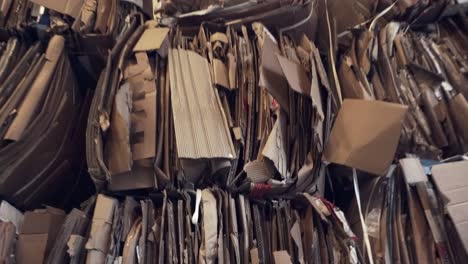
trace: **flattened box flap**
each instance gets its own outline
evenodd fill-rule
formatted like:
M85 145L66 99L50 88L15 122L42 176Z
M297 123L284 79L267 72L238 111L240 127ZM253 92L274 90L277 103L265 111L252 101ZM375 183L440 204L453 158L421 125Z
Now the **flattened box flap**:
M378 101L347 99L343 103L331 132L330 138L325 148L324 157L327 161L351 167L377 175L383 175L391 163L395 153L399 140L403 120L407 111L406 106Z

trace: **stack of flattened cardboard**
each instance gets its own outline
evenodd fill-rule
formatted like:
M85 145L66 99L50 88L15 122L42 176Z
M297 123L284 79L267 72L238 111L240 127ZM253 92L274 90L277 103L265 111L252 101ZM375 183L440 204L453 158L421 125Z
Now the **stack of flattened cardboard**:
M99 187L113 191L178 189L176 196L191 190L206 194L209 226L217 226L211 221L223 214L211 197L225 192L235 200L244 195L269 203L270 199L291 198L286 202L295 208L302 208L299 197L305 192L325 194L325 177L328 163L340 164L353 168L356 205L351 207L348 214L362 244L354 251L348 247L343 251L345 262L382 260L415 261L422 252L408 253L408 234L415 232L419 236L427 236L426 245L443 248L437 253L425 255L425 259L435 258L446 259L449 251L457 249L445 240L435 240L432 233L423 234L419 226L403 216L431 209L427 203L418 203L417 196L411 192L410 183L401 180L401 170L391 164L410 153L436 160L463 152L466 133L461 117L466 117L463 80L466 55L461 48L466 41L465 34L453 20L444 21L441 35L414 32L401 22L386 23L378 19L398 7L401 18L444 8L445 1L436 1L430 5L411 4L407 7L386 4L377 17L360 27L336 37L333 29L336 25L332 6L321 0L310 5L299 3L290 6L309 7L305 22L314 21L316 12L322 9L325 13L313 30L304 30L303 35L294 32L302 23L274 31L268 30L270 23L251 22L258 20L268 21L269 16L283 12L282 5L249 9L250 13L236 5L223 9L207 9L197 13L177 14L179 21L172 30L162 27L155 21L141 22L133 18L120 40L126 44L117 44L109 57L106 70L102 75L88 127L88 161L90 173ZM266 229L253 224L253 242L240 256L241 262L271 262L275 251L264 250L265 243L271 243L272 238L261 236ZM209 262L226 254L219 251L219 231L205 230L202 222L200 246L202 251L192 250L193 257ZM173 262L188 258L186 249L169 246L169 259ZM437 230L432 218L444 216L434 212L430 219L421 214L421 222ZM268 219L268 210L259 208L258 214L252 209L253 218ZM295 260L302 263L300 249L287 252ZM325 256L322 252L310 260L340 258L334 254ZM214 14L226 17L226 23L212 22ZM315 45L314 33L329 37ZM168 202L167 208L184 208L183 204ZM406 190L410 199L396 195L399 190ZM207 22L194 31L194 25L204 18ZM240 226L243 219L227 210ZM253 10L269 11L258 17ZM128 256L132 259L139 254L132 251ZM326 55L326 64L322 60L320 50ZM197 190L208 186L219 186L212 189ZM168 241L177 241L176 237L169 236ZM102 244L89 249L97 251ZM415 14L409 14L411 5ZM137 233L141 227L137 220ZM341 232L333 227L334 234Z
M451 0L403 0L399 1L387 0L350 0L345 2L330 0L328 3L329 11L335 20L337 35L344 32L368 23L382 12L386 12L384 18L388 21L403 21L415 25L423 25L435 22L449 13L454 13L453 9L459 9L454 12L466 10L466 6L464 6L463 1Z
M263 23L238 22L250 9L237 10L242 16L226 15L234 25L209 24L199 27L195 33L189 28L163 27L156 21L143 22L140 15L130 16L107 60L107 65L100 78L90 111L87 130L87 157L90 174L99 189L114 192L150 192L153 199L127 197L124 201L99 194L97 201L86 246L88 263L110 261L160 263L232 263L272 263L355 262L363 258L354 245L355 238L342 212L324 198L325 164L320 160L332 123L332 108L335 103L326 69L317 47L307 34L300 34L300 42L295 42L287 27L275 37ZM307 8L304 17L308 23L317 11L313 3L297 3L291 7ZM276 8L286 14L285 6L263 6L249 13L254 17L266 9L273 15L278 15ZM317 191L322 195L309 195ZM190 15L184 19L195 19Z
M28 207L36 206L60 190L60 184L72 179L70 171L75 170L83 159L78 158L84 150L79 147L79 140L83 137L84 119L87 113L85 102L85 95L80 91L70 64L65 47L65 38L56 34L50 40L44 50L40 43L34 43L30 44L17 38L10 38L3 47L0 77L1 81L0 96L0 135L1 139L0 156L0 195L7 198L18 206ZM72 189L71 185L61 190Z
M359 248L368 263L466 263L466 251L463 244L467 234L463 223L467 213L460 213L465 202L460 190L464 188L462 171L465 162L435 164L452 161L452 156L466 152L466 132L465 125L467 104L465 92L466 86L466 52L464 48L467 39L463 20L448 19L436 25L430 25L418 30L404 23L396 22L383 23L378 17L339 36L340 48L336 69L339 86L338 92L344 99L342 103L324 152L324 160L352 168L352 173L340 170L335 173L352 175L351 183L354 199L346 212L352 228L360 239ZM343 204L349 204L348 196L343 194ZM423 168L418 158L425 159ZM335 182L347 182L347 177Z
M38 19L66 37L53 35L44 51L40 44L31 45L23 38L11 38L0 45L0 98L5 104L0 109L0 194L20 206L31 207L41 202L51 185L60 186L70 168L74 168L75 140L85 133L88 171L97 188L97 194L68 213L51 206L21 213L5 202L0 205L0 249L0 262L39 263L415 263L463 263L468 261L465 186L466 156L451 157L466 151L468 136L467 84L466 16L425 25L446 15L453 1L381 1L363 0L269 1L95 0L73 1L30 0L48 9ZM75 71L91 73L100 67L102 56L106 57L90 106L86 131L79 132L84 102L74 76ZM0 0L0 23L14 26L28 20L29 2ZM77 65L70 66L67 47L78 53ZM83 66L82 51L99 55ZM9 12L14 4L18 14Z
M141 24L142 15L134 15L109 55L106 67L101 75L93 102L91 107L86 134L87 140L87 158L90 175L100 187L107 186L108 181L110 191L153 188L168 181L170 157L169 153L171 134L170 126L169 89L166 74L167 64L166 60L168 44L168 29L160 28L155 28L154 23ZM153 42L151 36L155 37L157 41Z
M356 232L357 237L362 238L359 248L362 252L366 252L364 236L368 236L371 246L371 256L376 263L394 263L398 262L411 263L464 263L468 260L466 250L466 205L467 201L465 184L467 161L457 161L445 163L440 163L411 157L400 160L384 177L360 178L363 214L367 229L364 233L359 218L358 200L354 200L347 212L352 230Z
M80 237L84 243L88 228L88 216L93 204L89 202L84 211L74 209L67 215L61 210L56 208L48 207L22 213L3 200L0 205L0 259L1 263L66 263L81 263L79 257L81 252L81 260L85 254L84 244L83 242L81 248L68 240L78 242ZM81 250L76 253L77 247ZM67 243L71 244L67 248ZM66 252L68 248L70 253Z
M195 191L165 192L141 199L130 196L116 198L100 194L97 197L88 232L69 236L67 257L73 263L78 263L77 255L88 263L272 263L344 263L355 262L362 259L355 246L355 236L350 229L342 211L323 198L305 193L297 195L293 200L281 200L259 201L252 200L243 195L234 195L215 187ZM49 255L47 263L64 263L51 261L53 250ZM65 245L57 240L54 246ZM73 211L64 222L63 230Z
M202 186L213 183L231 190L249 191L258 189L266 194L294 193L319 189L323 193L325 167L321 160L324 143L331 127L332 99L328 77L317 47L305 34L298 45L285 32L278 41L261 23L246 24L239 31L229 26L218 25L201 27L196 35L185 33L184 28L169 35L169 29L157 26L157 21L149 21L142 25L135 16L109 56L106 69L102 74L90 114L87 134L88 162L90 174L99 186L115 191L141 189L161 189L170 186L174 188ZM315 5L305 5L311 13L315 12Z
M420 33L405 30L405 25L393 21L378 31L372 28L358 30L353 34L353 38L345 52L341 56L338 70L340 79L343 97L348 98L385 101L402 104L408 106L409 114L404 121L401 142L399 150L400 154L411 153L424 157L435 159L446 157L465 151L468 137L468 130L464 119L468 112L466 77L466 52L463 48L462 43L466 43L466 35L453 21L449 21L440 29L445 34L437 35ZM445 32L458 32L458 34L449 34Z

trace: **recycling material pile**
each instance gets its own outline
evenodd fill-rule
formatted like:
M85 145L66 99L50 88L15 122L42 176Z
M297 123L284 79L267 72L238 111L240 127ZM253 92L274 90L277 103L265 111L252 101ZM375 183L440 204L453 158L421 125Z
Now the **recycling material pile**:
M324 0L302 1L198 1L164 0L160 1L50 0L0 0L0 161L0 263L465 263L468 259L467 204L468 150L468 60L467 3L447 0L420 1Z

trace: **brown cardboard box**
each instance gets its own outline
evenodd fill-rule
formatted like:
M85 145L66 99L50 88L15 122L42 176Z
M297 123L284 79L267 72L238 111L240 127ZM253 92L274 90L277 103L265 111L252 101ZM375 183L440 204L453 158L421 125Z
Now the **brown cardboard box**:
M27 264L42 263L52 247L59 230L64 220L65 214L62 210L49 207L44 208L46 209L39 209L34 211L26 212L24 216L24 220L21 228L18 242L16 247L17 261L18 264Z

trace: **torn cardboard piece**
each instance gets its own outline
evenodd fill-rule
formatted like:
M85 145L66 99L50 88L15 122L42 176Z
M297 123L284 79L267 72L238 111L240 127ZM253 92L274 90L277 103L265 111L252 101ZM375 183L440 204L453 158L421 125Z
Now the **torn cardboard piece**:
M374 101L350 99L345 99L343 103L331 132L329 141L327 143L324 153L324 157L326 161L348 166L377 175L383 175L388 168L392 161L398 144L403 121L405 117L407 110L406 106L378 101Z

